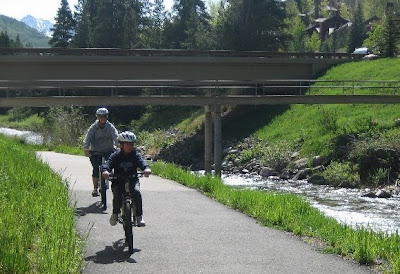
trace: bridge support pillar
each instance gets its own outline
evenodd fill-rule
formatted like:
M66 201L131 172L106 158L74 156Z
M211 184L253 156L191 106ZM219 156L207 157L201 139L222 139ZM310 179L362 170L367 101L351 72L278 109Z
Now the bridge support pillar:
M217 104L213 107L215 107L214 116L214 165L215 175L217 176L221 176L222 156L222 130L221 125L222 127L221 116L221 104Z
M211 174L212 160L212 117L211 108L208 104L205 107L205 120L204 125L205 129L204 133L205 149L205 173L207 174Z

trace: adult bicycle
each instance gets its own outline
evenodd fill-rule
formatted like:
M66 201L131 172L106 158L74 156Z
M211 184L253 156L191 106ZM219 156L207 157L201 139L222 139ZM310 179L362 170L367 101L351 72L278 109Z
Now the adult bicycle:
M111 173L109 177L110 181L117 180L124 182L124 190L122 196L122 200L121 215L118 219L118 222L122 224L124 229L126 241L130 255L134 253L133 244L134 238L133 231L133 227L138 225L136 213L136 208L134 199L134 195L131 192L131 184L136 183L139 177L142 177L144 173L142 172L137 172L137 174L128 176L118 175Z
M109 187L109 181L103 178L102 175L102 165L105 163L106 159L104 153L96 152L91 152L91 157L93 156L101 158L101 159L99 162L98 170L99 176L99 191L101 198L101 202L103 210L106 210L107 208L107 190Z

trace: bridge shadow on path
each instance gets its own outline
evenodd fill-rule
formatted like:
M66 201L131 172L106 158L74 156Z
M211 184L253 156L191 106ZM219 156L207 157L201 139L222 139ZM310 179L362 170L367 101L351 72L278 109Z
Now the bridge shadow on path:
M87 207L82 207L76 208L76 213L74 213L78 216L84 216L87 214L107 214L104 210L100 201L98 201L92 204Z
M111 246L106 246L104 250L98 251L95 255L86 257L84 261L91 261L97 264L107 264L118 263L122 262L137 263L135 259L132 258L132 255L137 252L139 252L142 250L138 249L134 249L134 253L130 254L127 250L123 250L126 248L125 241L124 239L121 239L117 241Z

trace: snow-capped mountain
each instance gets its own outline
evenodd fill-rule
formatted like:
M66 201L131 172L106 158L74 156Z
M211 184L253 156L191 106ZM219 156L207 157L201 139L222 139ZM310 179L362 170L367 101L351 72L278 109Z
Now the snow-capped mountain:
M30 15L26 15L28 16L23 17L20 21L24 23L30 27L35 29L47 36L50 37L52 36L52 32L49 30L53 27L53 23L48 20L40 19L38 19Z

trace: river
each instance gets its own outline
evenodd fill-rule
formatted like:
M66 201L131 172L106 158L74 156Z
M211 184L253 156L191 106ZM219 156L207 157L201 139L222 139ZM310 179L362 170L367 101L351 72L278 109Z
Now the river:
M233 187L255 189L262 191L273 191L298 194L310 202L312 206L320 210L326 215L334 218L340 222L356 228L362 227L370 229L374 231L385 232L390 234L395 233L400 227L400 196L396 196L386 199L361 197L367 190L340 188L336 188L328 186L315 185L311 184L304 180L271 180L252 175L222 175L224 183Z
M336 188L328 186L313 185L303 180L273 180L265 179L260 176L248 175L239 175L223 174L222 178L225 184L238 188L243 188L256 189L262 191L273 191L297 194L302 196L316 208L328 216L332 217L344 224L347 224L355 228L362 227L371 229L375 231L390 233L395 233L400 227L400 196L396 196L387 199L360 197L367 191L365 190L342 188ZM9 136L15 136L25 139L28 143L39 144L43 143L43 138L34 132L18 130L0 127L0 133Z
M32 144L42 144L43 142L43 137L40 135L34 132L30 131L25 131L17 130L9 128L0 127L0 134L2 134L8 136L16 137L25 140L27 143Z

